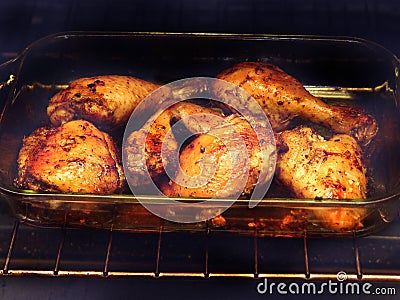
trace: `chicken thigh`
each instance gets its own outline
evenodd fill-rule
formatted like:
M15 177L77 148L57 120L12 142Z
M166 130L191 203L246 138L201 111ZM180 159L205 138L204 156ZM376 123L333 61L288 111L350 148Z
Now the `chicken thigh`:
M210 129L214 125L207 116L213 115L222 117L221 112L189 102L179 102L154 115L138 130L131 132L124 143L123 150L127 181L133 186L138 187L149 184L149 179L154 179L165 173L165 167L174 162L170 160L178 157L173 155L179 151L179 145L171 131L173 124L183 119L185 120L189 116L197 115L197 117L192 117L190 122L183 122L187 130L191 132L204 132ZM166 152L163 154L170 159L163 159L162 150Z
M348 135L340 134L334 136L328 140L317 134L307 127L296 127L295 129L284 131L278 134L278 151L277 174L279 179L294 191L297 197L302 198L347 199L362 199L366 197L366 189L367 181L365 173L366 169L363 163L362 152L355 139Z
M205 198L237 197L241 195L250 196L256 185L262 186L271 180L273 173L273 167L268 160L274 160L275 148L274 141L259 140L255 130L244 118L236 114L232 114L226 117L226 121L230 125L224 124L211 128L207 132L198 136L184 148L180 155L180 168L173 178L160 187L166 196L194 197Z
M274 130L278 132L286 129L292 119L298 116L306 120L323 125L338 133L343 133L351 135L357 139L361 144L366 144L377 134L378 126L375 119L370 115L361 110L352 108L328 105L320 99L312 95L303 87L301 83L278 67L273 65L260 62L244 62L236 65L220 73L217 78L233 83L242 88L254 98L263 109L268 118ZM229 106L231 94L235 92L227 90L225 86L222 87L215 85L216 94L223 99ZM247 102L243 102L243 106L247 106Z
M20 188L40 191L59 192L68 192L102 194L108 194L120 192L124 184L124 176L122 166L120 165L116 149L110 136L96 128L93 124L82 120L75 120L66 123L57 128L51 128L43 127L38 129L24 139L18 158L18 177L15 184Z
M68 87L54 95L51 99L47 109L47 113L52 124L57 126L74 119L84 119L89 121L103 129L108 129L124 125L138 104L147 96L159 87L159 85L136 78L128 76L110 75L105 75L78 79L70 83Z
M277 135L277 141L278 157L276 167L276 174L278 179L293 191L297 198L326 199L365 199L367 192L367 184L366 169L364 165L362 151L354 138L344 134L338 134L327 140L307 127L297 127L291 130L284 131ZM363 209L333 208L326 208L314 209L316 216L324 220L329 228L342 229L354 228L359 225L364 213Z

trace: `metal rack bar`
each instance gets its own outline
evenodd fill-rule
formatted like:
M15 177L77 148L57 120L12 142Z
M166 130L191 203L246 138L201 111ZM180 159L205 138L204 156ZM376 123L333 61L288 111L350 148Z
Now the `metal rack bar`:
M159 278L160 274L159 266L160 264L161 250L161 246L162 236L164 224L164 220L161 220L160 223L158 239L157 246L157 250L156 259L154 276Z
M258 260L258 232L257 227L255 227L254 240L254 278L257 278L259 273Z
M308 249L307 244L307 240L306 235L304 235L303 242L304 257L305 267L305 276L306 278L310 278L311 273L310 275L309 260Z
M116 217L117 211L116 205L114 205L112 220L112 223L110 229L109 238L108 240L106 253L104 267L103 271L103 275L104 277L108 276L109 270L110 258L112 246L113 238L113 231L115 222L114 222Z
M68 211L66 211L64 215L64 219L63 226L61 230L61 237L60 239L56 257L55 264L53 270L53 275L57 276L58 274L59 276L61 255L64 244L66 233L66 223Z
M15 243L16 238L19 227L19 221L15 221L14 225L11 239L8 250L5 262L3 269L3 274L7 274L9 271L9 267L13 250Z
M108 241L106 254L104 267L103 272L103 276L108 276L109 272L109 267L111 251L112 247L113 235L113 229L111 228L110 230L109 239Z
M209 241L211 230L210 225L209 227L209 222L207 221L206 225L206 230L205 247L205 262L204 277L207 278L208 278L210 273L209 272Z
M153 272L121 272L117 271L113 272L110 271L107 275L107 278L129 277L158 278L166 277L199 278L205 278L202 272L160 273L159 276L155 277ZM264 278L289 279L312 280L327 280L329 279L334 280L337 278L337 274L320 273L312 273L309 278L305 278L305 274L301 273L260 273L257 279ZM60 270L56 277L105 277L103 271L81 270ZM54 277L53 271L42 270L15 269L1 275L6 276L38 276ZM400 282L400 275L388 274L364 274L362 280L369 281L381 281ZM211 273L206 278L218 278L222 277L227 278L249 278L254 279L254 274L250 273ZM360 280L356 274L347 274L348 276L347 281L356 281Z
M60 239L59 245L57 253L57 255L54 268L53 271L54 275L58 275L59 274L59 270L61 255L62 250L65 238L66 232L66 231L64 228L62 231L62 235Z
M361 280L362 278L362 273L360 259L359 254L359 250L358 246L357 239L356 235L354 233L353 238L354 252L355 258L355 262L356 272L357 278Z

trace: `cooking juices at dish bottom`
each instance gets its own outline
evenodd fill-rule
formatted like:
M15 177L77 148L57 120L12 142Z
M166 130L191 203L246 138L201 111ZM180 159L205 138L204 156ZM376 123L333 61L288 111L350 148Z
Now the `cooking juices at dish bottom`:
M355 38L340 38L313 36L231 35L211 34L119 33L75 33L71 32L49 36L35 42L25 49L17 58L2 65L1 72L0 97L4 108L1 118L0 139L0 190L3 202L8 202L16 218L30 225L49 227L91 227L138 232L179 231L199 231L214 230L264 236L344 236L365 235L380 229L397 217L400 204L400 148L399 81L398 60L393 54L376 44ZM45 110L51 97L70 82L81 77L112 74L129 75L160 84L165 84L180 79L202 76L213 77L223 70L243 61L267 62L278 66L297 79L313 94L334 105L360 107L375 117L379 125L379 132L371 144L365 149L368 180L368 199L335 200L296 199L274 180L263 200L254 208L248 208L248 199L239 199L221 215L206 221L194 223L177 223L164 220L150 213L141 203L158 201L154 196L134 196L128 192L116 195L104 195L45 193L17 189L13 183L17 173L17 157L23 138L39 127L50 125ZM360 211L360 219L342 228L331 224L330 216L345 214ZM203 213L207 214L225 206L224 199L204 203ZM187 201L173 207L173 213L184 213L191 199L182 199ZM121 132L112 137L117 141L121 141ZM298 125L305 122L297 120Z

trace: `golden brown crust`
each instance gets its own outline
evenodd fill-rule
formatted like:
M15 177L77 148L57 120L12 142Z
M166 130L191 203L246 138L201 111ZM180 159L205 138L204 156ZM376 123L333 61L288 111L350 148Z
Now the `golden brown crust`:
M126 171L127 179L132 186L139 186L145 184L149 184L147 173L153 180L165 172L165 167L171 162L163 159L161 151L163 146L167 155L176 152L178 148L178 144L173 135L169 134L172 124L194 114L210 115L219 115L221 114L211 109L188 102L179 102L174 105L161 112L156 119L154 116L140 129L131 133L127 139L123 149L125 155ZM185 124L189 131L197 132L202 130L206 130L213 124L199 121L189 124Z
M128 119L139 103L147 96L159 87L159 85L136 78L128 76L109 75L80 78L70 83L69 86L52 97L47 108L47 113L52 124L57 126L74 119L84 119L89 121L102 128L108 129L114 127L123 125Z
M264 154L256 133L249 123L243 118L233 113L225 119L232 127L220 126L211 128L208 132L200 135L185 147L181 153L180 158L180 165L181 169L173 180L165 183L161 186L161 190L168 196L197 197L203 198L224 197L234 196L238 188L243 186L243 189L238 192L246 196L251 196L256 184L264 185L271 177L266 177L259 181L260 174L263 167L263 159L267 159L273 152L272 148L267 148L272 152ZM240 147L242 141L245 147L244 152ZM233 134L232 130L236 131L237 135ZM273 141L269 141L272 147Z
M301 83L278 67L270 64L259 62L244 62L236 65L220 73L217 78L233 83L242 88L254 98L259 104L267 115L274 130L279 131L286 129L292 119L298 116L306 120L323 125L336 132L341 133L349 134L356 138L361 143L366 144L377 135L378 127L375 119L370 115L361 110L352 108L341 107L328 105L320 99L312 95L303 87ZM217 87L217 92L227 104L230 104L229 95L229 91L219 92ZM245 107L247 103L242 103Z
M354 138L344 134L338 134L327 140L309 128L300 126L294 129L285 131L277 135L278 147L278 156L276 172L277 178L293 191L297 198L326 199L366 199L367 185L366 168L363 162L362 151ZM314 208L310 210L316 219L317 223L330 230L354 230L363 226L362 222L366 215L365 209L361 208L338 207L332 207Z
M366 199L367 185L366 169L363 162L362 152L355 139L348 135L340 134L334 136L328 140L317 134L307 127L297 127L294 129L285 131L277 135L279 141L278 148L278 157L276 173L279 180L292 190L298 198L343 199Z
M92 124L87 121L75 120L64 124L57 128L39 128L23 140L23 144L18 157L18 176L16 183L19 188L42 191L105 194L116 193L121 191L124 184L124 177L122 168L118 160L118 155L111 137L107 134L99 130Z

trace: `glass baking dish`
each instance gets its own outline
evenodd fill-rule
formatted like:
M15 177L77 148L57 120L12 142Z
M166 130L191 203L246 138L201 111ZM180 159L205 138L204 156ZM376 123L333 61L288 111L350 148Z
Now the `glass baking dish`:
M16 58L0 66L0 101L4 105L0 125L0 193L4 202L8 202L12 212L19 220L33 226L56 227L90 227L138 232L178 231L200 231L219 230L243 234L295 237L302 236L344 236L365 235L378 230L393 220L398 215L400 204L400 128L399 61L392 53L378 45L361 39L344 37L215 34L165 33L104 33L68 32L48 36L31 44ZM101 195L45 193L17 189L13 184L17 171L16 161L23 137L29 134L35 129L50 124L45 109L51 96L79 77L114 74L129 75L161 84L165 84L180 79L200 76L211 77L241 61L260 61L275 64L296 78L313 94L332 104L360 107L375 116L379 125L379 133L369 150L371 154L368 165L369 183L369 194L366 200L321 200L292 198L286 190L274 182L263 200L254 208L248 208L248 200L240 199L220 216L206 221L185 224L165 221L146 210L139 201L153 203L158 199L151 196L134 196L130 193L114 195ZM356 210L362 211L362 220L345 228L332 228L322 215L334 214L339 210L344 213ZM213 201L212 206L204 204L204 215L217 210L231 199ZM172 213L185 213L186 206L177 205ZM183 199L186 205L194 199ZM114 136L115 141L121 140L121 136Z

